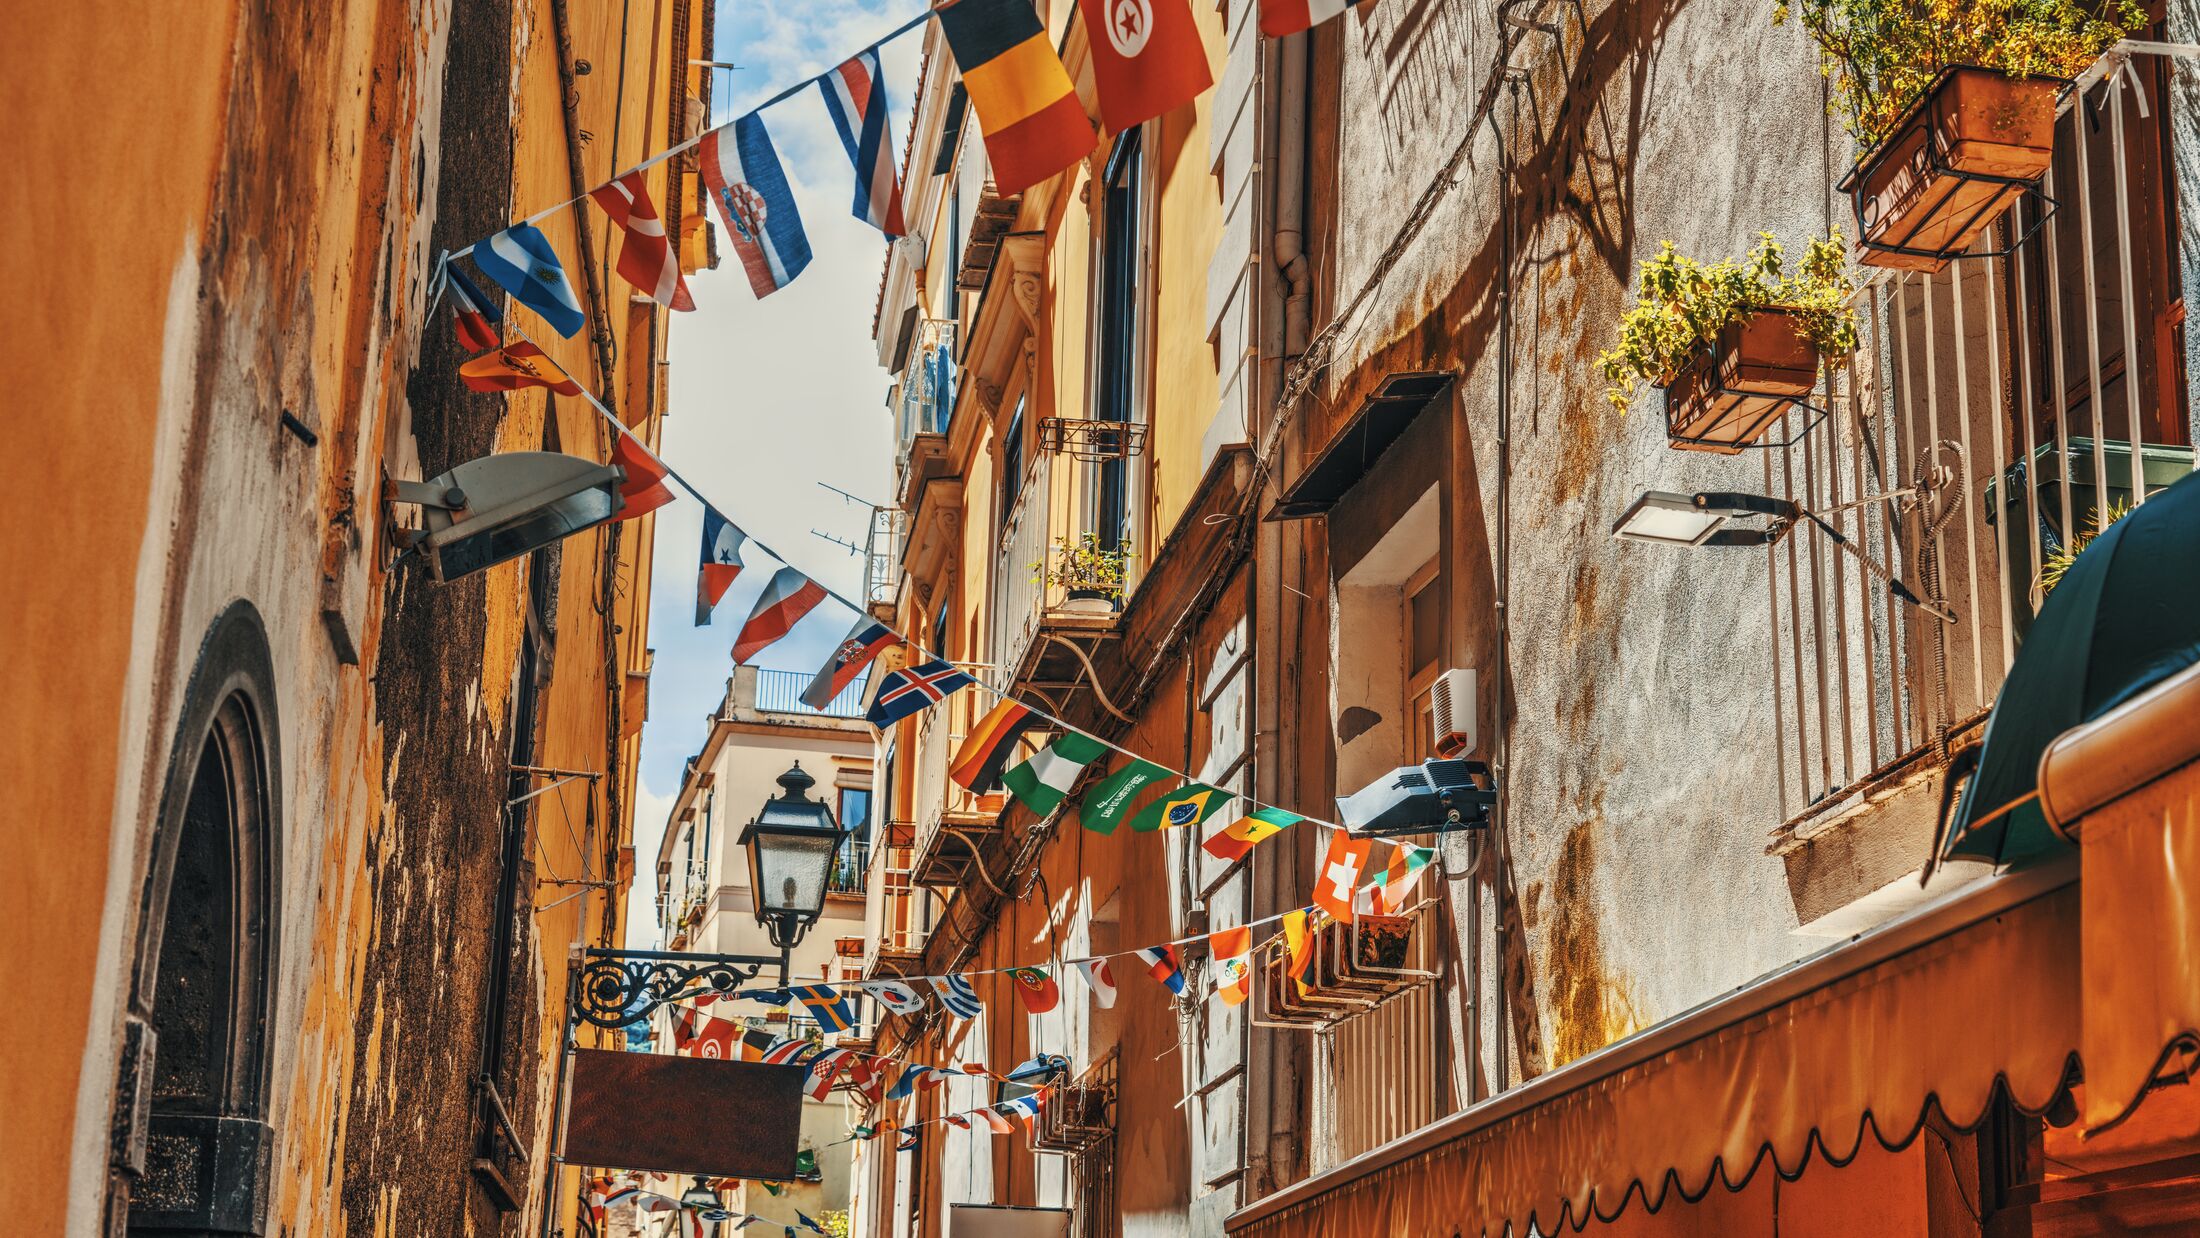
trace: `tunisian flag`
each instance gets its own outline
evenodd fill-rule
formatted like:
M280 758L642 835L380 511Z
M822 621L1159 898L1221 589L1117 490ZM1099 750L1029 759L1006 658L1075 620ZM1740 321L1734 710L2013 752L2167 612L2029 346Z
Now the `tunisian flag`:
M1213 85L1207 54L1187 0L1079 0L1090 38L1093 71L1103 127L1117 134L1189 101Z

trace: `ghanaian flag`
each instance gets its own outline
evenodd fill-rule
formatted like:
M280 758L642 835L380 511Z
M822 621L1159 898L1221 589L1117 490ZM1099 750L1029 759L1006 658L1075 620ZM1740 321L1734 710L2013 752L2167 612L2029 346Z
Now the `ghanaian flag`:
M1096 141L1094 130L1030 0L962 0L937 12L937 20L960 69L970 104L977 112L998 193L1011 196L1069 167L1091 151Z
M975 793L989 792L1000 785L1002 771L1015 752L1019 737L1041 721L1028 708L1008 699L1002 699L976 724L958 751L949 773L956 783Z

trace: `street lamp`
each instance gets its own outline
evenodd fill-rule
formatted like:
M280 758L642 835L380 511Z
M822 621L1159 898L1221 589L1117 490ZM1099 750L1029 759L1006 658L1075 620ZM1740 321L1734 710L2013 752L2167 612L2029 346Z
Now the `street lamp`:
M1953 624L1955 617L1945 606L1924 600L1889 570L1874 561L1823 516L1879 502L1895 503L1919 495L1923 485L1842 503L1820 514L1787 499L1733 492L1699 492L1688 496L1658 491L1644 492L1622 515L1612 528L1614 538L1679 546L1747 547L1775 545L1800 522L1818 528L1839 548L1884 582L1893 596ZM1766 528L1723 528L1730 518L1769 517ZM1933 484L1945 484L1935 473Z
M680 1202L683 1207L700 1211L720 1208L721 1200L717 1192L703 1176L697 1175L693 1184L682 1194Z
M830 873L844 834L828 805L806 794L817 781L797 763L776 780L783 793L766 800L758 814L745 826L738 843L747 850L755 919L766 928L772 944L781 951L781 983L787 984L790 953L822 913Z

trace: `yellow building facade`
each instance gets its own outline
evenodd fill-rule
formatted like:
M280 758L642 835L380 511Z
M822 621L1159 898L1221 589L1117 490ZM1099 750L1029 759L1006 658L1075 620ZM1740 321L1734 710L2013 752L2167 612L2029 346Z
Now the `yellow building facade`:
M607 461L611 431L580 399L466 392L447 299L432 307L434 260L663 149L707 115L708 4L493 0L461 5L81 5L8 15L0 72L16 124L9 217L40 239L0 261L19 297L5 317L22 348L15 419L38 484L17 486L0 553L18 583L0 630L26 656L0 672L0 696L40 725L9 728L0 755L13 795L3 831L18 858L2 968L12 990L41 996L0 1013L7 1134L0 1190L21 1233L84 1235L180 1227L266 1234L570 1232L580 1181L551 1159L570 950L620 941L640 719L646 709L650 518L610 524L448 585L399 555L385 484L424 478L492 452L551 450ZM516 304L507 313L649 443L662 416L665 315L611 272L619 233L591 206L541 220L589 316L585 331L564 341ZM650 172L651 194L692 243L699 204L692 172L671 161ZM95 167L117 181L98 201L60 190ZM124 64L127 88L83 90Z

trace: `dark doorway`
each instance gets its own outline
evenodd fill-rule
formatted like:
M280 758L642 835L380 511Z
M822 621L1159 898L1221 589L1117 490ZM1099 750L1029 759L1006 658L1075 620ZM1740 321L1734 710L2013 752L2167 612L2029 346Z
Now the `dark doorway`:
M274 939L275 839L278 834L271 661L257 613L239 601L209 631L190 681L161 800L143 892L118 1084L107 1222L108 1234L262 1235L273 1140L266 1105Z

